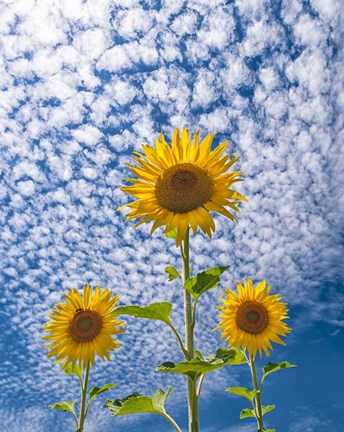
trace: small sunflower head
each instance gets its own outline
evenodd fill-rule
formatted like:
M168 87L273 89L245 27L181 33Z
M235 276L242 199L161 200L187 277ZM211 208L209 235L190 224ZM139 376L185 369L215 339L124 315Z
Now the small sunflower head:
M140 166L129 164L129 168L136 177L128 179L131 184L120 189L136 198L136 200L120 208L128 207L132 210L127 215L127 220L138 218L140 219L136 226L145 222L153 222L151 233L161 226L165 226L165 234L177 230L177 247L184 240L189 226L195 235L199 228L210 237L215 230L215 224L210 212L218 212L232 220L236 220L233 211L239 213L239 204L243 201L247 201L246 197L230 188L234 184L242 180L240 171L227 171L239 158L229 154L222 156L228 145L226 141L212 150L212 142L215 134L208 134L200 144L198 131L191 142L188 129L183 129L181 136L177 128L173 134L172 145L167 143L162 133L156 143L155 148L149 145L143 145L143 153L135 152L133 158Z
M77 289L71 289L68 294L64 294L65 302L57 303L50 316L51 321L47 322L43 327L44 332L49 333L41 339L50 341L45 347L50 350L47 357L52 357L56 356L56 362L63 361L63 369L69 363L82 365L85 368L90 361L93 366L96 353L102 358L106 358L110 360L109 352L120 347L119 343L113 338L113 334L118 334L124 331L118 327L126 324L121 321L117 321L112 313L118 301L118 296L112 296L111 290L100 288L96 286L94 292L89 284L85 284L82 296Z
M263 350L268 357L269 355L269 350L272 350L271 342L286 344L279 336L285 336L290 332L290 328L282 321L288 317L287 304L280 301L281 297L279 294L269 295L272 286L266 287L266 281L264 280L259 283L254 287L251 280L249 279L242 284L237 282L237 293L227 289L224 292L225 298L222 299L224 306L218 307L221 311L220 315L221 321L218 330L223 330L222 335L230 345L240 348L247 349L250 355L254 358L258 350L261 356Z

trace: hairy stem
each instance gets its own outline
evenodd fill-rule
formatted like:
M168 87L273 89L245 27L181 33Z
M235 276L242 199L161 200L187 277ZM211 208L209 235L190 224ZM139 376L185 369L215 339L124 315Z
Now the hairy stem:
M81 383L82 397L81 405L80 409L79 428L80 432L82 432L84 427L84 423L87 413L85 409L86 405L86 397L87 393L89 376L90 366L90 361L89 361L85 370L85 373L83 382Z
M170 417L166 412L162 415L170 422L177 432L182 432L182 431L178 425L173 419L174 418Z
M257 424L258 428L258 432L263 432L264 430L263 419L261 403L261 390L258 385L256 370L254 361L254 357L250 355L250 363L249 361L251 371L252 379L253 384L254 388L257 392L255 396L255 407Z
M192 360L194 357L194 320L191 294L186 290L184 290L184 304L185 326L186 352L186 360ZM196 392L196 381L190 377L187 377L188 401L189 427L189 432L199 432L198 411L198 400ZM190 276L189 251L189 227L187 230L185 239L181 247L181 252L183 263L183 284Z

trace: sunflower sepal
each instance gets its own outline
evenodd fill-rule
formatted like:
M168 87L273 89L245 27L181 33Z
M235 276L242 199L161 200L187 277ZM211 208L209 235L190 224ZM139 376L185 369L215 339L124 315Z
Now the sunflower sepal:
M168 281L170 282L174 280L182 277L181 275L175 267L171 266L167 266L165 269L165 272L168 276Z
M257 391L254 389L255 390L250 390L245 387L230 387L225 391L235 395L241 396L247 399L252 403L253 403L255 395L256 395Z
M66 367L63 368L63 372L67 375L74 375L81 379L83 370L81 366L75 365L71 364L73 363L68 363Z
M171 238L177 240L178 234L178 229L176 228L173 229L167 232L164 232L165 237L167 238Z
M192 277L186 280L184 284L184 289L188 291L193 297L197 302L201 295L207 291L214 288L218 285L220 281L220 277L224 272L230 268L230 265L226 266L219 266L213 267L203 271Z
M287 361L285 361L278 363L274 363L270 362L263 366L263 375L261 380L261 384L262 384L267 376L272 373L283 369L297 367L297 366Z

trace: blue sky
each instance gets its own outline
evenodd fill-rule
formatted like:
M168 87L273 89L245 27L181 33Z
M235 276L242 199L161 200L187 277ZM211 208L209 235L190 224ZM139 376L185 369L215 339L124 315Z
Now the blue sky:
M129 199L119 189L130 154L144 143L153 143L162 129L168 138L176 127L188 127L192 135L200 128L202 136L216 131L215 145L229 138L231 152L242 156L237 165L245 173L245 181L238 187L251 202L243 204L238 225L215 215L217 230L211 242L200 233L191 240L191 262L195 272L211 266L232 264L231 270L224 274L222 287L234 287L235 281L248 277L258 281L264 278L290 303L292 332L285 347L275 348L271 360L289 360L299 366L272 377L265 393L266 403L276 403L277 409L267 416L268 424L279 432L342 432L344 423L341 405L343 381L343 145L343 6L340 0L136 1L82 0L0 0L1 57L0 62L0 214L1 222L0 375L1 395L0 422L5 432L37 432L71 430L73 424L66 415L48 410L49 403L76 398L76 384L48 360L40 336L48 311L69 287L81 288L84 282L109 288L120 295L121 304L146 305L154 301L171 301L175 304L172 316L176 326L182 330L182 292L177 283L167 283L164 271L166 265L180 266L177 248L158 231L150 238L148 225L134 229L116 209ZM178 347L167 327L155 323L128 319L128 331L119 337L122 346L109 363L99 361L92 372L91 383L120 382L110 395L115 398L137 391L152 393L171 384L174 389L166 408L184 427L186 414L184 382L181 378L154 373L155 364L180 358ZM249 384L246 367L224 368L206 380L201 401L203 432L255 432L254 422L238 420L243 402L223 391L231 385ZM86 432L132 431L165 432L169 427L164 421L152 416L113 418L98 406L91 411ZM201 298L195 344L208 355L224 344L213 329L218 323L216 307L221 295L220 287Z

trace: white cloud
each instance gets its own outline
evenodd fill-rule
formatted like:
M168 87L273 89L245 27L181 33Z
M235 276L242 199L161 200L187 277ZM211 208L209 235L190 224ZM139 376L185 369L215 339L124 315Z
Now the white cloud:
M131 8L120 11L116 14L116 18L114 22L114 29L118 32L120 36L127 39L136 38L139 34L148 32L152 25L152 15L149 10L144 10L141 8Z
M322 1L318 0L311 0L311 4L320 15L326 22L332 21L342 18L343 10L340 1L336 0L326 0Z
M29 196L33 194L35 191L35 185L33 181L29 180L27 181L22 181L17 183L17 187L20 193L25 196Z
M97 128L93 126L89 125L86 125L79 128L73 132L73 135L76 140L80 143L84 143L88 146L93 146L97 144L100 140L102 136L102 135L101 131Z

